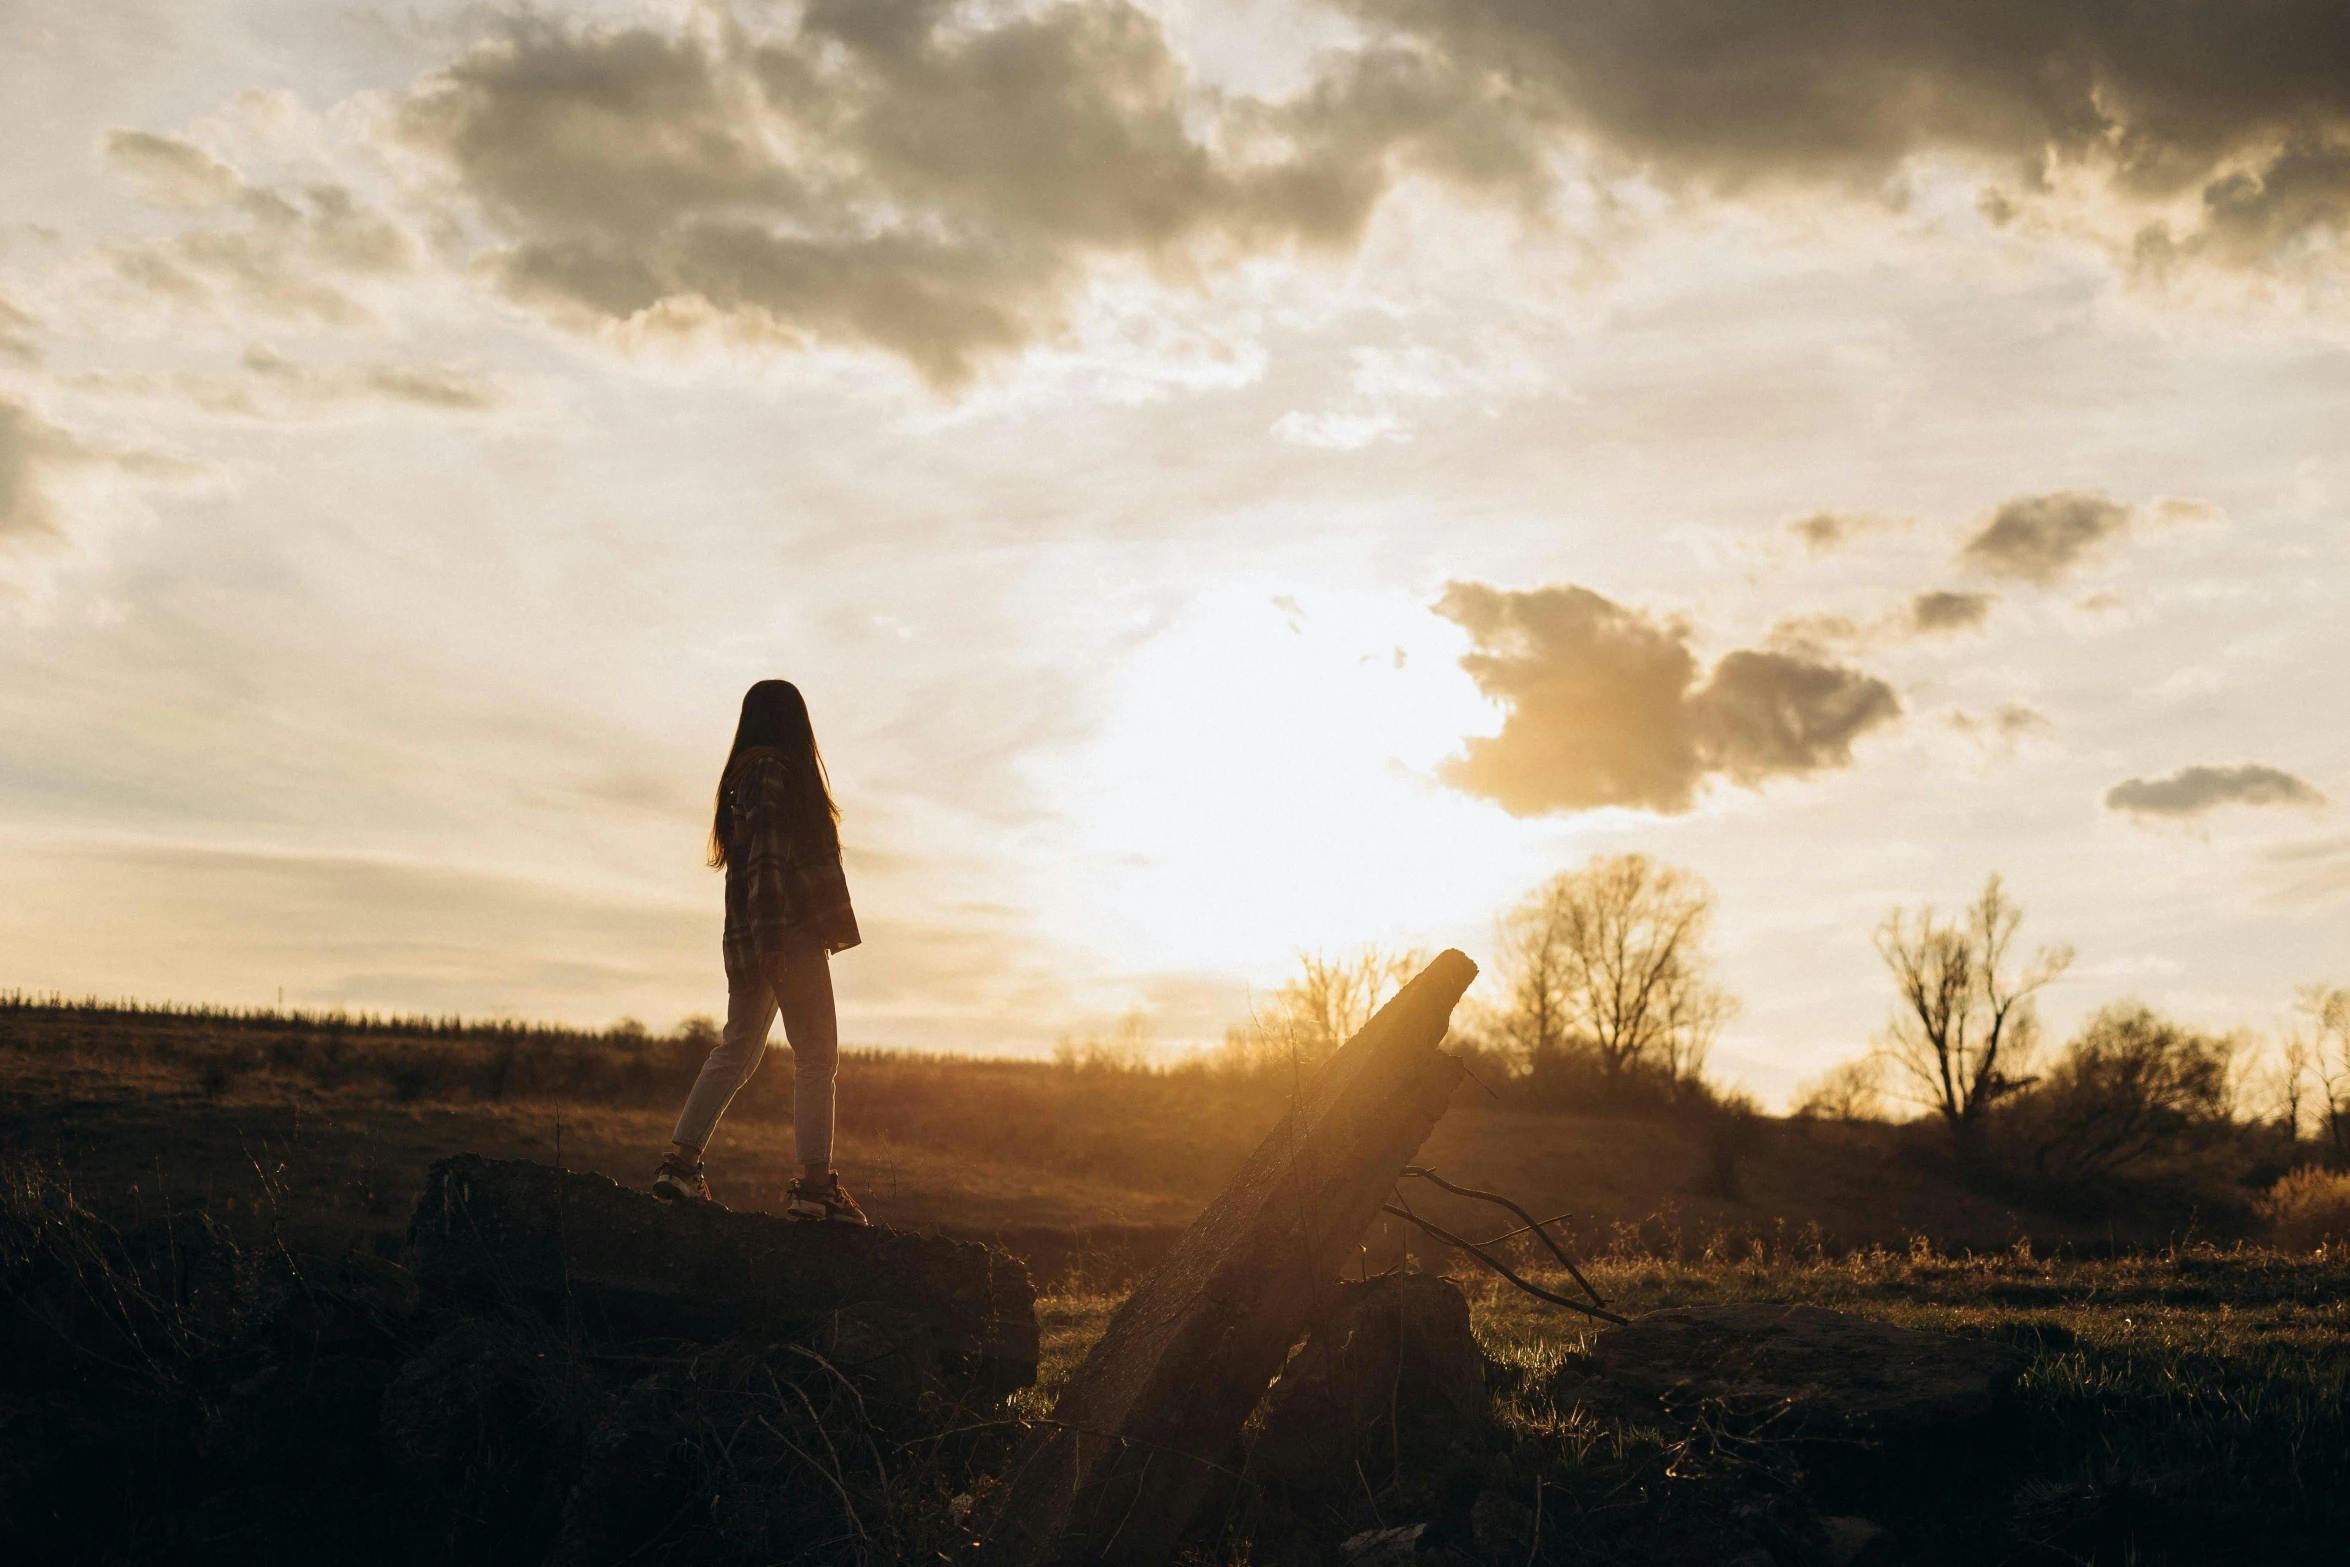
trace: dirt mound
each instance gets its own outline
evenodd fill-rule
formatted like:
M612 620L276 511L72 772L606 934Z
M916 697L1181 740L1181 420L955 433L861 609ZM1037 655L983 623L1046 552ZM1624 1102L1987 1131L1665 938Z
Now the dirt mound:
M917 1320L929 1336L925 1352L994 1392L1008 1391L1034 1382L1039 1344L1030 1276L1020 1263L996 1247L883 1227L818 1224L698 1205L668 1204L590 1173L465 1153L434 1165L408 1233L418 1282L429 1297L466 1309L521 1303L553 1319L584 1316L591 1329L612 1338L708 1342L736 1336L801 1337L820 1330L845 1308L883 1305Z
M2027 1357L2011 1345L1912 1330L1857 1315L1800 1305L1748 1303L1660 1310L1599 1334L1590 1349L1591 1372L1563 1372L1561 1395L1589 1397L1594 1393L1683 1413L1709 1407L1789 1436L1875 1439L1945 1431L1987 1417L2013 1384Z

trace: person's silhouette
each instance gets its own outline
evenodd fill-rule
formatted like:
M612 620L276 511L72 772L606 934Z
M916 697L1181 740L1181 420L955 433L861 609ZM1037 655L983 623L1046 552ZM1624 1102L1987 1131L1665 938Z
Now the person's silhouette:
M802 693L790 682L764 679L749 688L716 796L708 863L724 870L726 919L722 948L730 998L725 1028L690 1091L654 1183L655 1194L674 1201L711 1201L702 1158L722 1114L761 1060L771 1023L780 1009L794 1061L796 1155L802 1170L784 1196L793 1217L864 1224L867 1220L832 1168L838 1035L828 956L861 942L842 867L836 806Z

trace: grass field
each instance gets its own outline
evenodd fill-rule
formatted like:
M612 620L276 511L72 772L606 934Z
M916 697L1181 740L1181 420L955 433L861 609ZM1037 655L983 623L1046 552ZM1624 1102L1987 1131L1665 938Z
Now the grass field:
M206 1202L231 1224L262 1195L264 1173L295 1230L397 1232L431 1162L457 1150L561 1162L644 1187L707 1038L354 1024L348 1020L204 1017L100 1008L0 1005L0 1147L61 1162L98 1207L151 1201L159 1191ZM1287 1077L1074 1069L1047 1062L850 1053L841 1066L838 1162L868 1208L891 1223L1006 1240L1049 1276L1080 1257L1096 1270L1151 1257L1223 1184L1285 1107ZM1743 1123L1733 1152L1703 1118L1573 1114L1506 1103L1466 1083L1420 1157L1460 1181L1509 1193L1596 1250L1633 1225L1649 1250L1696 1253L1812 1228L1831 1252L1927 1237L1945 1249L2145 1244L2243 1233L2244 1203L2056 1213L1995 1200L1954 1181L1923 1129L1762 1119ZM713 1190L732 1207L770 1209L792 1172L789 1059L779 1050L738 1099L710 1154ZM1432 1213L1468 1217L1438 1197Z
M1729 1300L1796 1300L1883 1318L1908 1326L2004 1339L2030 1352L2014 1419L1996 1451L1957 1454L1917 1484L1887 1484L1882 1473L1815 1483L1822 1510L1873 1515L1897 1529L1911 1559L1926 1561L2342 1562L2350 1549L2350 1263L2287 1259L2256 1249L2187 1248L2101 1260L2046 1260L2022 1248L1986 1256L1947 1258L1923 1246L1909 1253L1866 1251L1835 1258L1778 1252L1689 1264L1646 1258L1602 1259L1593 1280L1627 1311ZM1573 1350L1557 1311L1480 1280L1471 1285L1481 1334L1497 1359L1539 1373ZM1559 1467L1563 1496L1580 1501L1621 1482L1623 1457L1588 1471L1594 1449L1573 1415L1532 1396L1513 1405L1513 1417Z
M1599 1562L1647 1559L1661 1499L1722 1484L1804 1485L1824 1513L1869 1515L1897 1532L1905 1560L1921 1563L2339 1563L2350 1558L2350 1258L2286 1258L2254 1248L2193 1247L2101 1260L2051 1260L2024 1249L1952 1258L1922 1245L1910 1252L1863 1250L1835 1258L1784 1249L1677 1262L1644 1255L1603 1254L1585 1269L1611 1302L1630 1314L1670 1306L1753 1300L1806 1302L1925 1329L1998 1338L2030 1353L2012 1416L1984 1449L1939 1455L1923 1476L1796 1459L1761 1444L1699 1452L1661 1432L1624 1437L1550 1396L1551 1377L1577 1356L1594 1326L1518 1292L1487 1274L1459 1271L1481 1344L1504 1371L1503 1420L1511 1445L1486 1467L1530 1500L1539 1480L1550 1515L1568 1520L1546 1559ZM1116 1295L1061 1295L1044 1303L1048 1360L1043 1385L1027 1399L1039 1408L1108 1320ZM1334 1538L1388 1522L1374 1493L1340 1499L1320 1528ZM1522 1253L1518 1263L1538 1282L1566 1291L1569 1283Z
M2011 1417L1973 1442L1891 1470L1866 1453L1824 1454L1725 1429L1704 1437L1608 1424L1553 1389L1592 1326L1433 1252L1416 1262L1457 1276L1496 1374L1498 1437L1427 1474L1365 1474L1357 1491L1305 1500L1236 1492L1190 1554L1203 1563L1309 1561L1352 1532L1480 1506L1510 1508L1537 1561L1699 1561L1720 1518L1780 1496L1886 1523L1911 1562L2343 1562L2350 1552L2350 1256L2284 1256L2174 1212L2065 1217L2014 1209L1963 1189L1901 1128L1762 1122L1727 1165L1700 1123L1540 1113L1497 1103L1468 1088L1422 1153L1428 1163L1567 1219L1599 1285L1625 1311L1734 1299L1804 1301L2018 1345L2031 1356ZM118 1225L199 1207L251 1244L282 1238L303 1254L398 1253L407 1211L431 1161L461 1149L561 1161L642 1185L692 1053L655 1038L577 1036L571 1081L484 1093L461 1037L22 1007L0 1013L0 1155L52 1172ZM1133 1274L1224 1180L1283 1107L1284 1084L1257 1079L1074 1071L1049 1064L858 1057L843 1069L844 1166L885 1221L1000 1237L1028 1258L1043 1285L1044 1378L1006 1413L1033 1417L1100 1331ZM768 1070L728 1126L719 1193L738 1207L766 1207L789 1165L788 1072ZM951 1491L986 1482L987 1449L972 1448L963 1477L888 1503L911 1510L899 1539L952 1543ZM99 1532L73 1561L163 1560L186 1555L186 1534ZM512 1538L474 1555L450 1525L439 1560L535 1559ZM1556 1287L1522 1239L1516 1264ZM731 1561L713 1546L675 1559Z

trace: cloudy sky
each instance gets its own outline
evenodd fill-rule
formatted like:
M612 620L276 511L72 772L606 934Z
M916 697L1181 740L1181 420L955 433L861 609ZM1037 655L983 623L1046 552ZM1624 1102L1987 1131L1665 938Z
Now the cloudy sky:
M2134 995L2211 1025L2271 1026L2299 983L2350 980L2350 37L2332 0L2208 4L1413 0L483 4L0 0L0 985L181 1000L669 1021L720 1007L717 886L699 862L711 788L743 686L779 674L806 689L839 791L866 945L835 965L852 1043L1027 1051L1140 1006L1169 1044L1215 1038L1306 949L1371 941L1490 948L1494 913L1590 854L1639 848L1700 872L1719 893L1718 962L1744 1004L1716 1064L1769 1095L1865 1045L1890 996L1868 933L1893 904L1958 904L1999 870L2040 937L2080 948L2050 1021Z

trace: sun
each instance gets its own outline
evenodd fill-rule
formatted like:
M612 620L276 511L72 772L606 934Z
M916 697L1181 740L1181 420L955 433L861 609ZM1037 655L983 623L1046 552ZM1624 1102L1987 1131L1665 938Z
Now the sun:
M1263 576L1226 582L1194 599L1116 672L1106 721L1052 781L1071 834L1068 881L1044 904L1082 910L1070 935L1135 968L1217 968L1261 975L1285 967L1295 950L1365 941L1416 941L1490 912L1495 865L1508 865L1525 827L1441 784L1436 768L1469 734L1492 731L1498 716L1459 667L1464 635L1408 592L1344 587L1306 591Z

